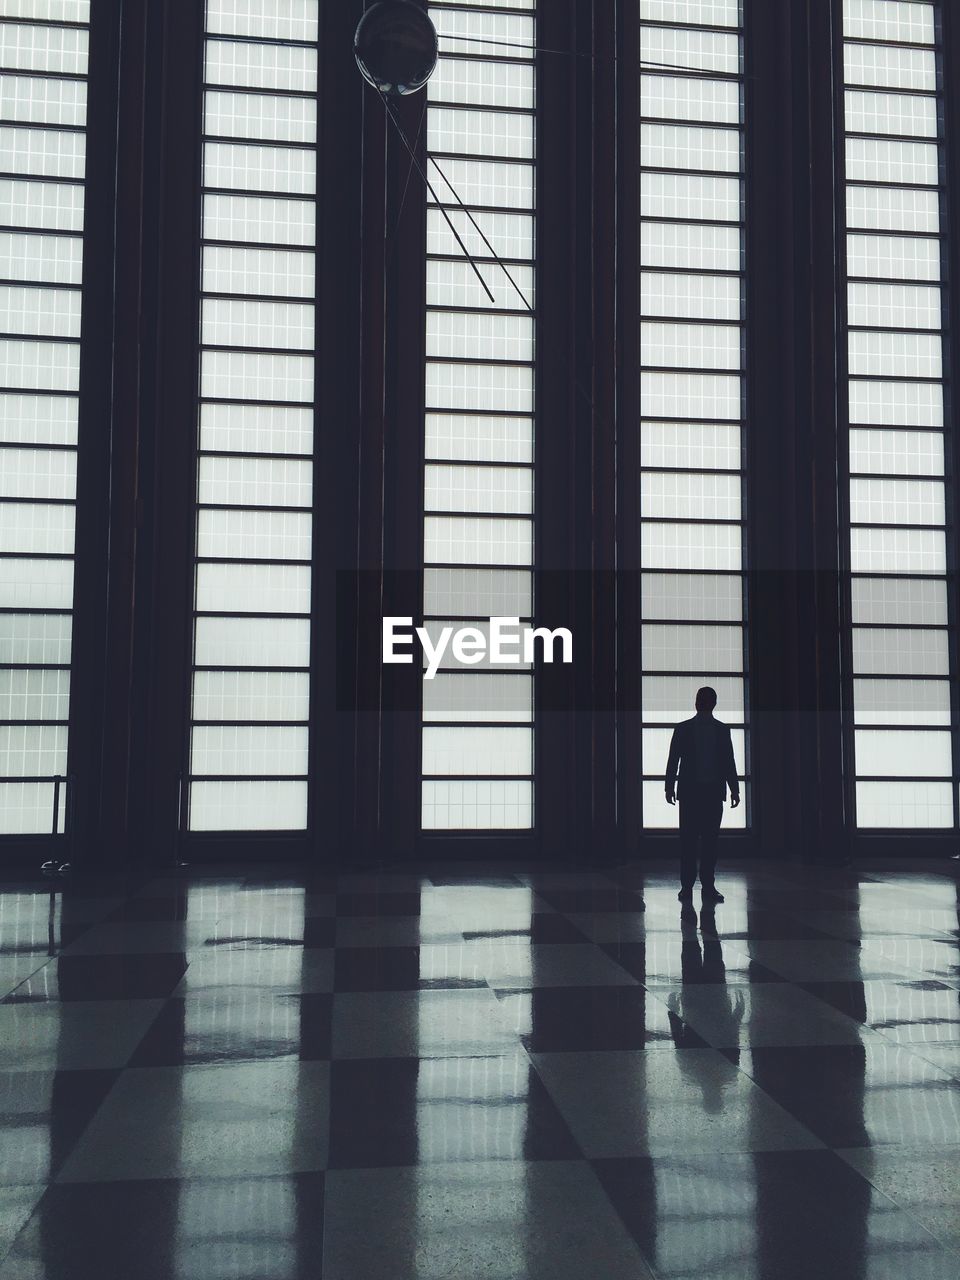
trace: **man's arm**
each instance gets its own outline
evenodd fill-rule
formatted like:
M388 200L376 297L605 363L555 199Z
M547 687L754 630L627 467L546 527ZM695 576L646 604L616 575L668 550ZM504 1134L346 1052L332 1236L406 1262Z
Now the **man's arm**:
M731 806L735 808L740 804L740 794L739 781L732 741L732 735L728 726L726 730L725 755L725 780L730 790L731 796Z
M680 729L678 725L674 730L672 735L665 775L665 794L668 804L675 804L675 788L680 756Z

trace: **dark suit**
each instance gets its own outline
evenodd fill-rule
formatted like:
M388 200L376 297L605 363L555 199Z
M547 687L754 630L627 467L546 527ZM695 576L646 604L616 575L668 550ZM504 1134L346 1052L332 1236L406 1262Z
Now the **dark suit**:
M680 806L681 882L683 889L692 889L699 868L701 887L713 888L720 826L728 786L732 794L740 794L730 728L711 716L702 719L696 716L677 725L672 737L665 777L665 789L669 794L676 790ZM708 754L701 760L704 748Z

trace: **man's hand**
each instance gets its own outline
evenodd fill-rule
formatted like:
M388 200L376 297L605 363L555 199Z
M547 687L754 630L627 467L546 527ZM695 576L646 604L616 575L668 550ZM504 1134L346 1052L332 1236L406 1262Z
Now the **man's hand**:
M675 805L676 801L675 793L672 789L665 791L665 796L666 800L669 805Z
M741 799L739 792L731 792L731 798L730 803L732 808L734 809L740 805Z

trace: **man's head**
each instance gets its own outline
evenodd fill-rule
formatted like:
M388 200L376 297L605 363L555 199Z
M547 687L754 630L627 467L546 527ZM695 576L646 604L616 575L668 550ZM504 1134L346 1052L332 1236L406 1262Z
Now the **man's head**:
M697 692L695 703L696 711L700 714L708 714L712 713L717 703L717 695L715 690L708 686L700 688Z

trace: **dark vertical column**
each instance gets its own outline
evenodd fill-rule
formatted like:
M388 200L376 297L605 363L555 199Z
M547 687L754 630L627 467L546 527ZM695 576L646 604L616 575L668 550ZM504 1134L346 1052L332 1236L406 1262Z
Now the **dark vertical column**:
M142 321L126 319L140 343L142 366L137 375L139 400L130 399L126 414L138 413L140 439L137 567L138 577L132 615L136 668L130 751L131 807L126 824L131 856L169 864L178 857L181 772L186 770L187 702L189 694L195 484L196 408L199 306L200 226L199 186L203 7L158 0L150 4L146 59L148 105L143 163Z
M537 60L537 251L536 266L537 420L535 488L536 536L535 593L539 620L546 626L568 626L574 633L574 669L542 664L536 672L536 826L542 853L552 861L573 853L579 818L583 811L585 774L576 770L575 742L588 694L580 688L579 679L588 669L589 638L576 611L578 544L588 526L588 475L576 467L577 424L584 421L584 405L577 392L576 354L578 309L576 270L575 212L582 185L576 164L581 151L578 119L580 60L573 55L577 34L576 0L547 0L538 7L538 46L565 53L541 53Z
M759 856L776 858L796 851L800 822L801 739L810 730L798 706L800 650L801 580L798 572L800 507L805 504L809 487L803 438L810 426L800 387L795 339L809 295L808 257L799 262L798 243L803 246L807 230L807 184L800 156L806 159L805 114L795 119L796 75L805 76L805 45L792 21L798 8L794 0L750 0L745 8L746 228L745 276L746 361L745 501L747 528L748 717L750 721L751 820Z
M80 408L78 430L76 540L69 766L74 781L70 798L75 822L74 859L82 865L100 857L101 779L110 747L104 725L108 593L112 601L114 623L123 599L107 572L111 497L128 467L118 455L114 418L111 411L113 387L114 277L118 165L118 102L135 114L121 141L136 154L137 80L132 71L141 55L142 33L138 36L135 23L124 26L121 84L121 0L110 0L93 8L91 16L88 97Z
M794 6L793 46L807 56L795 79L795 111L805 127L795 133L794 166L797 218L795 226L797 405L797 458L806 462L798 478L798 645L799 705L796 772L791 782L800 804L800 849L805 857L828 860L845 857L845 816L841 657L841 638L850 632L843 597L841 531L846 531L846 431L839 407L847 369L842 339L842 281L838 274L838 223L842 150L838 130L839 83L841 5L806 0Z
M322 5L318 174L317 366L315 438L311 711L310 804L311 859L323 864L339 855L348 860L354 850L360 804L361 758L358 752L357 636L359 611L358 542L361 460L361 323L378 274L371 268L368 281L366 254L382 244L382 235L370 246L364 235L364 198L369 195L364 176L364 86L352 53L353 33L363 11L363 0Z

